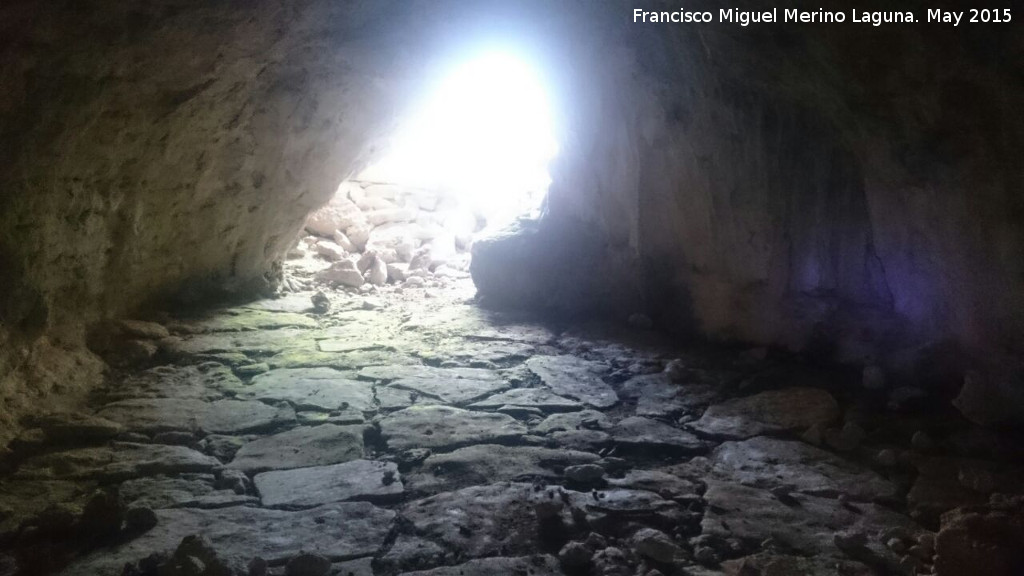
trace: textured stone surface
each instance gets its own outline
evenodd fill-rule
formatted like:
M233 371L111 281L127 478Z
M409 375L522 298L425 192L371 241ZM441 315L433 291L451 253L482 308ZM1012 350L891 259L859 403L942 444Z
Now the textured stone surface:
M822 450L797 441L787 441L758 437L740 442L725 442L713 451L709 458L712 462L714 471L740 484L769 488L783 486L806 494L834 497L845 495L855 500L895 500L898 491L897 487L874 472Z
M527 428L507 415L475 412L442 406L414 406L394 413L380 420L381 433L390 448L396 450L418 447L438 448L457 447L470 443L477 443L512 439L525 434Z
M731 560L721 563L726 574L741 574L752 571L758 574L842 574L846 576L872 576L877 573L866 564L846 559L803 557L793 555L762 553L735 560Z
M194 474L187 477L171 477L163 476L135 479L124 482L119 486L119 496L128 508L137 507L144 507L153 509L186 507L191 508L217 508L259 502L255 497L237 494L230 490L216 489L213 474Z
M843 553L832 544L836 532L852 533L856 532L868 535L872 551L880 555L891 554L875 536L885 529L901 528L913 536L924 531L908 518L877 505L863 503L854 510L844 507L837 500L800 495L791 496L796 504L783 503L767 491L738 484L711 480L704 496L709 505L702 522L703 535L761 542L770 537L796 551L842 557Z
M348 378L339 371L328 368L298 368L272 370L254 378L251 385L240 391L239 397L266 400L288 401L298 408L334 410L345 407L360 411L371 410L373 403L373 393L371 387L365 383Z
M499 553L509 554L526 553L531 547L530 543L536 536L537 530L530 498L534 488L529 484L500 483L484 486L476 486L452 492L447 492L409 503L402 508L401 514L411 522L418 534L431 540L448 550L457 550L469 558L495 555Z
M592 463L600 458L596 455L580 451L534 447L511 447L489 444L481 444L458 449L450 453L430 456L422 464L423 473L407 476L408 483L416 490L437 491L443 489L449 490L475 484L532 479L544 479L549 481L559 477L558 471L567 466Z
M229 434L268 429L294 422L294 412L289 408L279 408L255 401L221 400L210 402L188 399L164 398L125 400L105 405L99 415L124 425L127 429L144 432L151 432L200 430L211 433Z
M943 516L941 529L935 539L935 573L941 576L951 576L963 573L991 574L997 576L1010 576L1019 572L1024 565L1024 516L1024 501L1019 499L993 502L991 506L956 509Z
M614 441L625 444L651 448L695 450L706 448L706 443L702 441L691 433L657 421L641 417L631 417L622 420L609 431Z
M422 365L406 365L404 366L370 366L359 370L359 376L366 379L389 381L408 379L409 380L436 380L447 381L457 379L466 379L476 381L500 381L500 376L493 371L475 368L439 368Z
M228 467L250 473L262 471L328 465L362 458L364 453L363 440L364 426L339 426L332 424L322 424L317 426L296 428L286 432L248 442L236 452Z
M557 394L573 398L598 408L608 408L618 402L618 397L613 389L601 380L601 375L607 372L608 367L602 364L579 359L573 356L536 356L526 361L526 366L539 377L544 384Z
M931 457L921 460L917 465L918 474L907 496L908 505L915 513L928 520L937 521L941 514L958 507L972 506L985 503L994 492L1019 494L1024 481L1024 467L1007 465L1003 463L976 459Z
M237 390L243 385L228 366L214 362L206 362L198 365L180 366L172 365L160 366L127 376L124 380L101 389L103 397L111 400L143 398L174 398L212 400L222 398L225 392ZM229 344L225 349L233 349Z
M85 448L47 454L31 458L19 466L16 477L30 479L120 479L146 475L193 472L208 472L220 466L216 459L182 446L147 445L130 443L115 443L108 447Z
M545 389L539 388L516 388L487 398L472 404L470 407L484 409L495 409L504 406L535 408L549 412L581 409L582 405L577 401L557 395Z
M750 395L744 389L799 384L802 371L816 378L841 377L839 370L804 371L802 363L730 350L682 348L650 331L633 340L631 328L608 324L569 328L536 348L541 357L579 357L578 366L608 366L607 385L621 393L621 401L602 410L553 392L519 359L500 366L437 358L427 367L419 356L447 333L421 321L415 328L397 329L402 320L425 311L468 310L452 304L473 294L469 282L442 284L435 294L409 293L394 284L363 293L325 292L333 307L316 315L323 328L295 333L286 328L210 334L225 351L176 355L177 364L150 370L122 368L77 416L41 416L30 422L82 437L51 444L39 427L15 441L0 483L0 530L33 573L56 573L61 557L34 555L37 535L73 548L71 574L121 572L125 563L205 537L211 544L200 560L212 566L212 553L236 568L267 552L272 574L281 572L301 548L332 571L391 574L430 570L521 570L543 573L557 549L562 561L605 575L645 574L675 558L694 574L715 574L719 568L826 571L835 564L850 572L905 573L897 564L932 560L934 536L913 524L912 517L932 527L946 507L971 503L992 508L979 524L973 507L947 534L948 561L960 564L978 550L992 550L1012 560L1014 547L999 544L1006 515L995 503L1011 502L1021 483L1008 456L1015 447L992 433L923 421L909 424L871 411L862 398L813 392L821 405L861 427L860 447L841 454L791 439L761 436L735 441L691 433L697 412L712 400L730 428L795 437L800 430L802 387ZM545 331L474 312L464 324L450 314L436 314L436 321L512 338L475 341L501 343ZM409 362L378 363L382 349L332 353L315 351L317 341L359 342L362 334L393 333L386 353ZM252 375L239 367L280 353L312 366ZM325 506L360 500L393 510L347 508L345 520L325 518ZM291 401L303 407L270 425L258 411ZM119 501L130 508L130 528L105 543L92 538L122 524ZM110 439L120 425L82 416L102 407L129 426ZM347 372L315 364L334 356L348 356L354 368ZM948 451L984 450L989 460L950 459ZM879 467L892 481L871 470L882 447L893 456ZM442 403L486 394L463 409ZM232 433L206 433L202 422ZM935 439L926 447L920 441L921 429ZM359 393L350 405L338 393ZM663 358L679 358L670 372ZM94 447L69 449L78 440ZM183 552L171 564L188 564ZM825 430L839 430L839 418Z
M306 508L339 501L393 499L402 494L404 487L395 464L362 460L352 461L334 465L265 472L254 476L254 483L264 506L280 508Z
M137 561L155 551L172 552L186 535L201 533L210 540L219 557L242 569L254 555L280 564L300 551L314 552L336 560L372 555L381 547L392 523L394 513L366 503L338 503L298 512L292 512L244 507L234 507L221 510L191 510L181 509L157 511L158 522L153 529L123 545L108 549L103 549L75 562L61 573L65 576L89 576L119 573L126 562Z
M401 576L490 576L496 574L528 574L532 576L556 576L562 574L558 567L558 563L556 559L550 556L542 556L518 557L513 558L499 557L473 560L457 566L443 567L423 571L405 572Z
M106 440L114 437L122 431L123 427L116 422L100 417L74 412L56 412L30 416L29 426L41 428L45 433L48 441L61 443L66 442L85 442Z
M610 419L602 413L594 410L583 410L581 411L550 415L534 428L536 432L543 433L581 429L595 429L602 430L611 427Z
M5 539L16 534L23 524L37 517L48 508L58 506L77 511L79 515L94 487L91 483L83 483L60 480L52 481L28 480L4 480L0 485L0 537Z
M463 404L488 395L508 387L508 383L494 378L480 379L439 376L433 377L400 378L389 383L390 387L412 391L435 398L442 402L454 404Z
M300 314L288 312L271 312L260 309L247 309L243 308L222 312L211 318L186 324L187 329L194 332L228 332L291 327L314 328L318 325L313 318Z
M719 437L743 439L766 433L790 431L800 431L815 425L827 426L840 415L835 398L823 390L810 388L789 388L768 391L746 397L734 399L709 407L700 419L691 426L701 433Z

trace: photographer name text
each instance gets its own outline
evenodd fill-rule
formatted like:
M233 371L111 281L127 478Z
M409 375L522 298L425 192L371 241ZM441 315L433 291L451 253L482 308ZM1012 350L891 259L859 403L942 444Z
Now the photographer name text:
M633 22L654 24L669 23L683 24L716 22L737 24L741 26L782 23L817 24L850 23L878 26L893 24L933 23L954 26L973 24L999 24L1012 22L1012 15L1010 8L973 9L961 11L927 9L923 15L913 11L870 11L854 9L843 11L784 9L775 8L761 11L749 11L732 8L715 11L694 11L681 8L674 11L647 11L640 9L633 10Z

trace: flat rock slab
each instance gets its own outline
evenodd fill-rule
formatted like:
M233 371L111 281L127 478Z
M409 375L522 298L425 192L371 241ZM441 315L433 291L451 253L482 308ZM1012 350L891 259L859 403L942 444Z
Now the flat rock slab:
M224 332L266 330L297 327L306 328L317 328L316 320L308 316L291 312L274 312L266 310L239 308L222 311L216 315L202 320L184 323L192 330L198 332Z
M908 505L917 514L930 521L937 521L943 513L958 507L974 506L984 504L992 493L1020 494L1024 485L1024 468L1014 467L1001 463L979 459L931 457L917 463L918 475L907 496Z
M336 339L329 339L317 340L317 347L319 351L329 353L334 353L358 351L363 350L386 349L392 349L386 343L386 341L376 342L368 342L363 339L334 338Z
M420 313L402 325L402 330L439 338L458 337L469 337L478 339L520 342L532 344L544 344L551 341L554 336L551 331L539 325L520 323L496 313L473 306L458 305Z
M345 374L334 369L322 368L276 369L254 377L250 386L244 388L238 395L241 398L290 402L299 409L315 409L329 411L347 408L362 412L374 410L372 387L367 383L356 380L345 378Z
M340 370L357 370L362 367L369 366L380 366L416 364L417 360L403 353L394 352L390 347L375 347L355 349L342 352L321 352L316 343L311 343L307 346L296 346L286 349L267 359L267 363L273 368L295 368L328 367Z
M545 434L561 431L584 430L605 430L612 427L612 423L604 413L593 410L584 410L580 411L550 415L534 428L534 432Z
M508 387L508 383L500 379L448 378L401 378L390 382L389 387L408 390L432 397L444 403L457 404L463 404L489 395Z
M32 415L27 420L28 427L35 428L40 428L45 432L47 441L58 443L83 443L108 440L116 436L123 431L123 426L116 422L96 416L74 412L52 412L38 415Z
M608 408L615 405L620 400L614 390L599 377L608 371L608 366L602 363L587 361L571 355L559 356L536 356L526 361L527 368L539 377L544 384L557 394L576 399L597 408Z
M456 379L465 379L483 381L502 381L501 375L492 370L473 368L440 368L418 364L411 365L377 366L369 366L359 370L358 374L360 378L383 381L387 382L405 379L417 379L446 381Z
M843 558L843 553L832 543L836 533L862 532L868 537L868 546L876 555L888 558L895 563L899 560L877 537L881 530L897 527L904 528L912 535L924 531L907 517L877 505L863 503L849 508L836 500L792 493L793 503L784 503L767 491L734 483L709 479L704 499L708 503L702 523L702 534L722 538L737 538L744 541L761 542L770 537L789 549L809 555Z
M686 400L687 392L686 388L679 384L672 381L666 373L657 373L636 376L623 383L620 388L620 396L636 399L637 403L636 415L643 416L665 417L675 415L688 408Z
M651 491L613 488L597 491L597 498L590 492L565 491L571 504L576 507L592 513L623 517L628 516L635 517L639 515L652 517L662 515L666 517L671 517L679 512L678 504Z
M147 507L153 509L189 507L194 508L218 508L236 505L259 503L257 498L237 494L230 490L219 490L214 487L215 480L213 474L189 474L176 477L164 476L134 479L123 482L118 489L119 496L127 507Z
M691 498L703 492L703 485L695 481L664 471L635 469L628 472L621 478L609 478L608 483L611 487L652 492L666 499Z
M75 510L82 511L96 484L85 482L24 480L8 479L0 482L0 539L4 539L15 534L25 522L37 517L48 508L57 505L67 510Z
M414 406L396 412L382 419L380 425L382 435L391 450L401 450L418 447L434 448L457 447L473 443L481 443L510 440L524 435L527 430L525 426L514 419L504 414L484 413L437 405Z
M313 331L306 329L287 328L276 330L227 333L202 334L162 340L159 345L171 355L191 356L218 353L243 353L249 355L265 356L279 353L294 348L303 348L314 350L316 346Z
M508 557L497 557L472 560L461 565L441 567L429 570L403 573L399 576L486 576L505 575L558 576L562 575L557 559L548 555L536 555L538 556Z
M583 429L579 430L557 431L550 434L550 437L555 445L570 449L595 452L593 451L599 451L607 446L611 443L611 436L605 432L597 430L592 430Z
M416 342L410 342L411 346L424 361L432 360L436 362L449 361L467 365L482 364L502 365L519 360L523 360L533 355L535 348L526 343L482 340L473 340L462 338L451 338L436 342L428 342L419 347Z
M201 472L210 472L220 467L220 463L214 458L185 447L154 444L142 444L115 442L108 446L85 448L45 454L28 459L21 464L15 474L15 478L34 479L89 479L104 480L125 479L149 475Z
M210 540L219 557L245 572L246 563L257 555L274 564L280 564L301 551L317 553L333 560L343 560L372 555L378 552L391 528L395 513L364 502L331 504L299 512L272 510L242 506L215 510L173 509L156 511L158 521L155 527L136 538L120 546L98 550L73 563L61 573L65 576L91 576L121 573L125 563L135 562L155 552L172 553L184 537L193 534L201 534Z
M242 446L227 467L249 473L335 464L360 459L364 456L363 432L365 428L361 425L341 426L330 424L323 424L317 426L296 428L282 433L252 441Z
M468 559L503 554L529 554L536 549L537 525L533 509L534 487L527 483L498 483L484 486L476 486L436 495L406 504L401 509L402 516L410 522L416 534L440 546L449 552L458 552Z
M106 405L99 411L98 415L121 424L129 430L147 433L202 430L209 433L234 434L272 429L295 421L294 411L289 408L279 408L255 401L233 400L219 400L212 402L190 399L164 398L142 398L115 402Z
M287 293L278 298L257 300L240 307L244 309L259 310L271 312L282 312L299 313L297 314L312 312L313 308L311 297L316 293L308 290L307 292Z
M795 491L818 496L833 497L845 495L855 500L868 501L885 501L895 499L898 491L896 486L873 471L843 459L831 453L798 441L790 441L761 437L744 441L723 443L713 451L709 458L715 473L741 484L766 488L785 486Z
M328 503L352 500L378 500L392 499L401 495L404 488L395 463L356 460L335 465L274 471L258 474L253 478L263 506L281 508L306 508Z
M592 463L600 459L597 455L579 451L526 446L506 446L490 444L484 444L462 448L446 454L432 455L425 460L418 474L407 476L407 483L416 490L425 491L452 490L475 484L484 484L503 481L526 481L534 479L554 480L561 476L561 471L567 466Z
M618 443L651 448L662 448L693 451L707 449L707 444L693 434L658 421L642 417L635 416L624 419L611 428L609 432L613 440Z
M772 390L745 397L734 399L709 407L700 419L692 424L692 429L709 436L732 439L747 439L761 434L803 430L814 425L827 425L839 417L839 408L835 399L827 392L818 388L795 387L778 390Z
M556 412L580 410L584 406L575 400L559 396L544 388L515 388L489 397L484 400L471 404L470 407L478 409L496 409L506 406L520 408L536 408L545 412Z
M762 553L742 558L723 562L722 566L726 574L742 574L746 573L770 575L829 575L833 574L847 576L876 576L878 572L865 564L847 559L842 559L818 557L807 557L779 554Z
M416 405L422 405L443 404L440 400L424 395L412 390L391 387L386 385L377 385L375 389L378 407L382 410L396 410Z
M227 366L214 362L205 362L198 365L181 366L171 365L155 367L136 374L129 375L122 381L98 390L102 397L110 401L143 398L173 398L206 400L210 401L223 398L226 392L233 392L242 387L242 383Z

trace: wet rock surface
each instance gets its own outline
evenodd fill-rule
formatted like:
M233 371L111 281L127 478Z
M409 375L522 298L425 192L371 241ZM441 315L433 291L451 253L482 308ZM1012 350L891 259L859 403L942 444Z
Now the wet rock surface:
M30 574L98 575L187 573L201 564L246 574L463 575L486 574L668 576L727 574L961 574L964 566L984 566L995 575L1019 570L1019 500L1022 475L1012 449L971 428L958 432L917 419L902 427L879 408L803 379L801 366L789 358L712 349L682 350L636 327L563 327L474 307L468 283L426 274L411 285L394 283L355 290L329 289L299 293L165 324L169 335L150 324L131 327L156 336L167 364L115 370L88 403L75 411L38 415L12 447L0 488L0 546ZM425 298L423 286L439 289Z

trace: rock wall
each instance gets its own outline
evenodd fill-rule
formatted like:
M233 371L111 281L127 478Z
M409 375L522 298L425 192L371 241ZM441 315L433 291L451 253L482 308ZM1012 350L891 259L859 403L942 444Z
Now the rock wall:
M1024 103L1020 64L1024 43L1012 27L785 26L744 28L734 25L638 25L611 23L601 44L580 43L564 150L556 162L549 201L551 221L573 217L606 234L609 250L636 264L619 268L622 275L638 271L640 293L631 299L670 329L720 338L817 350L845 361L903 362L915 347L949 339L983 356L1006 358L1024 349L1024 176L1017 159L1024 140Z
M662 90L663 121L641 154L641 251L649 267L673 270L661 284L668 294L687 293L702 332L804 348L826 339L834 343L841 358L855 359L901 341L952 338L978 348L1020 348L1024 325L1024 232L1023 171L1013 167L1024 140L1023 95L1013 54L1021 55L1021 43L1011 30L931 28L921 33L850 26L811 31L796 40L783 34L759 34L730 27L709 31L698 44L683 35L660 39L659 51L688 56L694 64L686 78L677 74ZM672 70L654 71L661 78L672 78ZM927 56L914 47L930 45Z
M39 355L54 347L69 354L81 349L82 323L104 316L124 315L170 294L249 293L270 288L279 257L290 247L309 212L325 202L390 119L400 87L388 83L400 65L386 28L373 22L386 15L391 3L277 2L202 2L171 0L159 2L12 2L0 9L0 165L0 309L0 391L3 397L0 427L51 390L77 390L98 378L98 370L59 370L38 379Z

